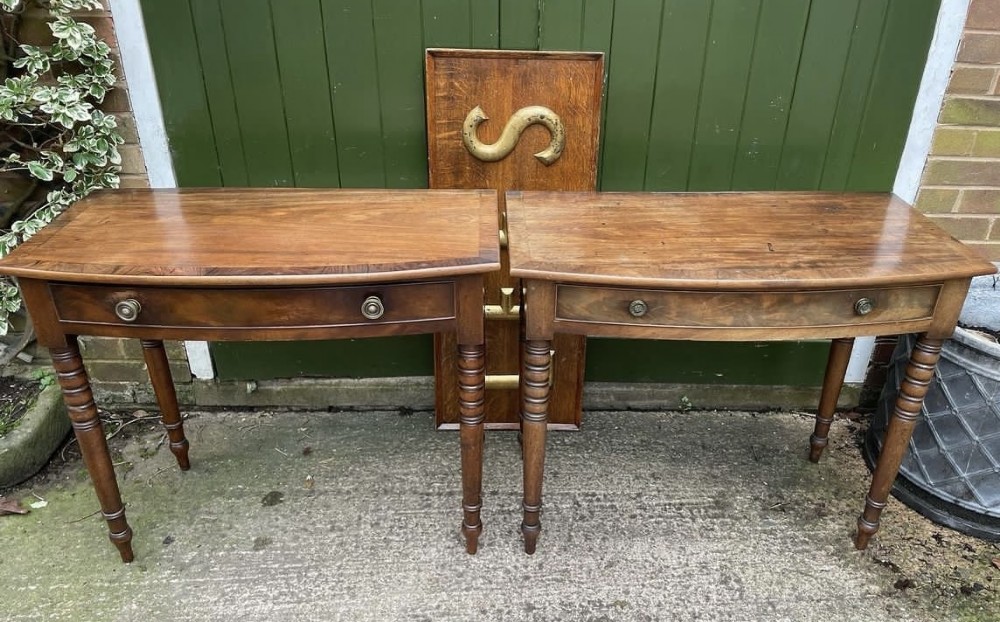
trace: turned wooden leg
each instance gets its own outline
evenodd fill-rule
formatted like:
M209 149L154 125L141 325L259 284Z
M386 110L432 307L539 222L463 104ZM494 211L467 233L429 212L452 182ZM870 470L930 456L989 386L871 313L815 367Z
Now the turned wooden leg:
M880 515L886 504L888 496L908 446L909 441L941 352L943 340L930 338L921 335L913 349L900 386L893 413L884 436L882 450L878 458L871 485L862 515L858 518L858 529L855 541L856 548L861 550L866 548L871 537L878 531Z
M833 421L836 406L843 384L854 342L854 338L840 338L832 340L826 369L814 431L810 438L810 448L809 461L818 462L828 442L829 429Z
M523 518L521 526L525 552L530 555L535 552L538 537L541 529L540 516L547 422L548 399L550 391L551 353L551 340L528 340L524 346L520 382L521 404L521 422L523 433Z
M485 358L483 345L460 345L458 347L458 369L460 425L461 462L463 493L463 517L462 532L466 540L466 549L469 554L476 554L478 547L478 540L483 528L480 516L481 506L482 457L484 440L485 402Z
M127 522L104 432L75 338L70 337L67 341L69 346L49 349L53 363L76 438L99 501L103 515L109 527L109 537L118 549L122 560L127 563L133 561L134 555L131 544L132 531Z
M173 382L166 353L162 340L142 340L141 343L148 372L161 413L161 420L169 439L169 447L182 471L190 469L190 464L188 454L189 444L184 432L182 419L180 414Z

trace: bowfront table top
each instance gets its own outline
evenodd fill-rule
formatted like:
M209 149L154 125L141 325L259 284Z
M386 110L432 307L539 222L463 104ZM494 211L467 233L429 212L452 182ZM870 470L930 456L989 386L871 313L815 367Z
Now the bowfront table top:
M49 348L72 423L113 541L125 562L133 560L132 538L105 439L76 339L79 334L139 338L172 450L181 469L189 468L188 447L162 339L247 340L325 339L439 332L456 333L463 497L463 531L468 552L475 553L480 531L484 367L483 276L500 268L496 192L469 190L397 190L188 189L104 191L78 203L0 262L0 273L16 276L41 345Z
M749 289L784 290L906 284L990 274L995 268L894 195L881 193L767 192L755 193L594 193L511 192L507 193L511 266L517 276L600 284L616 284L715 291Z
M490 272L498 268L499 253L494 191L437 190L392 190L229 189L125 190L98 193L78 203L0 262L2 272L13 276L67 281L172 286L202 286L295 285L364 283Z
M942 341L952 334L972 276L995 273L996 269L896 197L890 194L790 192L730 193L590 193L507 192L506 199L511 274L524 280L525 334L521 370L524 471L524 519L522 525L526 551L534 552L538 535L553 336L562 333L628 338L715 340L833 339L809 455L816 462L824 449L855 336L922 332L914 349L858 525L856 546L863 548L874 533L939 356Z

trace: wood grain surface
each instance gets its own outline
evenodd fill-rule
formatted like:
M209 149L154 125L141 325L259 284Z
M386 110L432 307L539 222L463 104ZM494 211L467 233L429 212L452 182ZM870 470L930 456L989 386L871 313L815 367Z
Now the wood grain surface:
M227 189L125 190L97 193L75 205L0 262L0 273L22 277L94 283L147 284L178 286L227 286L333 284L431 278L438 275L485 273L499 269L496 194L488 191Z
M756 193L578 193L509 192L507 196L511 273L519 277L586 283L718 291L748 289L776 290L849 288L933 282L995 273L996 268L942 230L898 197L882 193L765 192Z

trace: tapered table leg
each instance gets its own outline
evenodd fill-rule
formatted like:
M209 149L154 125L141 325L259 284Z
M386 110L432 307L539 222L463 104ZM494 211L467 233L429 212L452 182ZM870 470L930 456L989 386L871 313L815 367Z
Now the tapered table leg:
M127 522L110 455L89 382L75 338L68 337L67 346L49 349L67 409L84 461L99 500L102 513L109 527L109 537L117 548L123 561L127 563L133 561L134 555L131 544L133 532Z
M833 421L837 402L842 388L854 342L854 338L840 338L832 340L828 358L814 431L810 438L810 448L809 461L818 462L828 442L829 429Z
M159 340L141 340L145 360L152 385L161 413L161 420L169 439L169 448L174 455L181 470L188 470L190 466L188 454L189 444L184 432L182 419L180 414L175 390L163 342Z
M547 424L547 418L552 357L550 340L528 340L524 344L520 383L521 401L521 415L523 435L523 520L521 526L525 553L534 554L541 528L540 517Z
M878 458L871 485L862 515L858 519L858 529L855 540L855 547L860 550L866 548L871 537L878 531L880 515L886 504L889 493L897 475L925 396L927 392L940 356L943 340L930 338L921 335L914 346L900 386L893 413L884 436L882 449Z
M481 506L482 457L484 440L485 402L485 349L483 345L460 345L458 347L458 369L460 424L461 461L463 492L463 518L462 531L466 541L466 549L469 554L476 554L478 547L478 540L483 528L480 516Z

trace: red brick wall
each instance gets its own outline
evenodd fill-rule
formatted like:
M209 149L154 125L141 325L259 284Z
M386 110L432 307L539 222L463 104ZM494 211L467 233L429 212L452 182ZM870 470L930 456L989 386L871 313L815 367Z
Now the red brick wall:
M947 90L917 201L917 207L941 226L992 261L1000 261L1000 0L972 0L956 61Z

